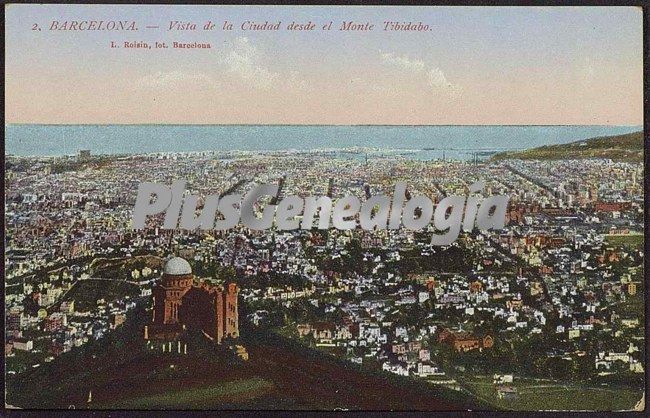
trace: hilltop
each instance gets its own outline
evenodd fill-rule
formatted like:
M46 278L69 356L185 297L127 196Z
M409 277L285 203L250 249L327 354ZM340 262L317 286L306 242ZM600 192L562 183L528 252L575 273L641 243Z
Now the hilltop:
M644 138L642 130L634 133L612 136L600 137L572 142L567 144L551 145L520 151L513 151L498 153L492 156L492 160L518 159L529 160L548 160L571 159L606 158L616 161L629 162L639 162L643 161Z

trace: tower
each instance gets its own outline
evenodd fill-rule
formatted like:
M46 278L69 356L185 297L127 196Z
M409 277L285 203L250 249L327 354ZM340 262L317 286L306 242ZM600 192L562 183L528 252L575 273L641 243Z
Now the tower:
M237 304L239 288L235 283L229 283L221 290L217 292L215 300L216 314L217 321L216 338L217 343L221 343L224 338L229 337L236 338L239 336L238 319L238 304Z
M153 292L154 298L154 307L153 320L154 324L175 324L179 322L179 313L182 302L182 298L192 285L193 279L191 267L187 261L179 257L173 257L166 262L160 284L154 288Z
M237 285L234 283L229 283L226 288L226 313L225 317L226 323L226 335L230 336L235 338L239 336L238 319L238 294L239 290Z

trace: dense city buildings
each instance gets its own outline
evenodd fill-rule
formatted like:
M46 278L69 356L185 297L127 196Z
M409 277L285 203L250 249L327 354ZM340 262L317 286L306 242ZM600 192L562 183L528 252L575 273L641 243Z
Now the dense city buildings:
M644 375L643 164L599 159L543 161L528 160L470 161L410 159L408 153L356 149L333 152L220 152L176 153L118 156L6 157L6 353L8 377L17 377L85 344L111 335L129 323L138 307L146 309L147 325L139 330L141 342L160 354L192 352L184 334L194 329L219 346L232 339L238 352L244 352L239 328L265 329L368 370L393 374L472 393L492 388L488 398L497 403L527 399L524 387L542 380L548 385L625 385L637 389ZM240 224L229 230L161 230L162 214L148 218L144 229L131 229L131 217L139 183L147 181L168 184L186 178L189 195L244 194L255 184L280 184L278 196L257 202L258 217L265 205L289 195L342 197L353 193L361 199L391 193L398 180L408 184L407 197L427 195L434 203L449 195L467 196L471 185L482 180L486 186L477 196L502 194L511 197L503 230L462 231L456 243L442 247L431 246L432 225L420 231L311 229L255 231Z

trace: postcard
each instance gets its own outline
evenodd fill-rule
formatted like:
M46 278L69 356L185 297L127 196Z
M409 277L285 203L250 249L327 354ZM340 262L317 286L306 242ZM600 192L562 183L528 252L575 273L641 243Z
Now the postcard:
M527 411L645 411L645 364L643 9L636 7L346 6L11 4L5 6L5 288L5 408L37 410Z

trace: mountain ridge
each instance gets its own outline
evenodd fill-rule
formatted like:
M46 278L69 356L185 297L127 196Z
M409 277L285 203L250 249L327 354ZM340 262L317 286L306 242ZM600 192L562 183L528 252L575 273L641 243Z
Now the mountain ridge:
M538 160L578 159L601 158L607 158L619 162L643 162L644 140L644 131L638 131L633 133L611 136L606 136L580 140L565 144L553 145L548 145L521 151L511 151L496 153L490 159L494 161L511 159Z

